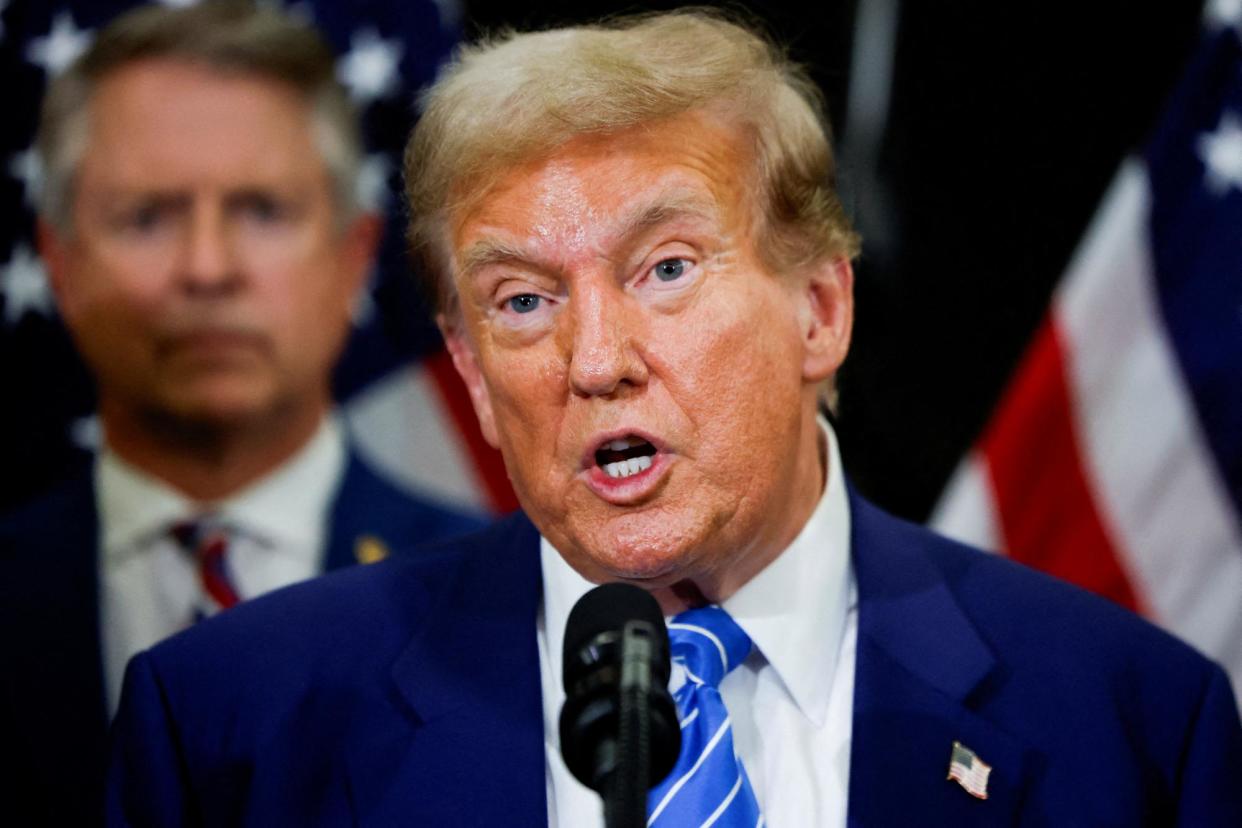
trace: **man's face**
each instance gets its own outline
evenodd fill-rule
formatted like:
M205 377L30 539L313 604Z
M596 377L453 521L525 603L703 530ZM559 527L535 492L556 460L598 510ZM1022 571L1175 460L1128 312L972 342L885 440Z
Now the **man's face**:
M328 376L347 330L350 303L368 269L374 234L370 217L338 227L328 176L312 137L309 109L296 92L275 81L218 72L186 62L154 59L124 67L101 81L90 110L88 146L77 171L72 231L64 235L43 227L43 247L63 315L98 382L103 413L148 415L207 426L245 424L256 418L282 418L328 404Z
M459 327L445 326L449 346L472 394L486 437L500 448L521 502L543 533L578 571L592 581L627 579L657 591L688 579L709 597L720 601L777 555L801 529L823 487L815 413L817 384L837 369L848 344L852 304L850 266L843 259L780 275L769 272L754 249L751 229L759 201L751 191L753 162L733 129L706 115L694 113L606 136L579 136L546 159L513 169L464 214L452 217L450 232L462 317Z

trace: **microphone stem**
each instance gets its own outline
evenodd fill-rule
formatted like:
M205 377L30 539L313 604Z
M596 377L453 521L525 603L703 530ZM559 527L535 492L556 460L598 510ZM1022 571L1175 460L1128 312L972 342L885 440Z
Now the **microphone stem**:
M608 782L605 798L605 820L607 828L645 828L649 782L650 746L650 723L649 696L651 681L651 641L646 628L630 622L623 630L621 652L621 678L619 692L617 765Z
M647 709L647 694L636 688L627 688L621 695L617 767L608 780L608 791L605 797L605 823L608 828L646 828L649 753L649 717Z

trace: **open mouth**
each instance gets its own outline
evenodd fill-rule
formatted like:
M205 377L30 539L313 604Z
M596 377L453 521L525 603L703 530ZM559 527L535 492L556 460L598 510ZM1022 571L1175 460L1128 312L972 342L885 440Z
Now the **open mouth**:
M595 451L595 461L608 477L615 479L626 478L640 473L650 468L657 450L648 440L635 436L627 436L606 443Z

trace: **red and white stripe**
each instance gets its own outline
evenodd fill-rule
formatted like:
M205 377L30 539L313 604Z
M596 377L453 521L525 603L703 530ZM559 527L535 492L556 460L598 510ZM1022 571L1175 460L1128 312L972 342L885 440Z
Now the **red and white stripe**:
M513 511L518 506L498 452L487 444L481 433L466 390L446 352L441 351L415 364L389 374L350 400L344 409L354 446L372 466L416 494L478 512L501 514Z
M1134 160L1122 168L1052 303L1051 310L978 446L956 472L931 521L943 533L1008 555L1099 592L1144 614L1225 665L1236 688L1242 689L1242 530L1210 453L1160 317L1146 226L1151 198L1144 165Z

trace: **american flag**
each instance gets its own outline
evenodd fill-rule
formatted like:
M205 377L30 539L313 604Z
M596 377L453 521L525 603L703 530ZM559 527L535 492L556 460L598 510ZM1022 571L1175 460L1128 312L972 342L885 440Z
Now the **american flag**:
M1047 317L974 451L961 466L932 518L937 528L1084 585L1162 624L1224 665L1238 691L1242 686L1242 0L1215 0L1208 5L1203 39L1143 153L1124 162L1053 299Z
M953 742L948 772L946 779L956 781L966 792L979 799L988 799L987 788L992 767L983 761L969 748L958 742Z
M335 388L359 451L374 465L414 491L476 510L506 511L516 506L498 457L482 439L464 391L442 349L430 315L414 283L404 251L399 168L402 149L414 117L416 92L431 80L460 37L461 11L456 0L306 0L288 4L287 10L314 23L338 52L338 74L361 114L368 152L360 185L365 201L387 215L386 237L370 284L357 303L353 333L335 376ZM41 97L48 78L67 67L89 44L95 31L135 2L91 0L0 0L0 76L5 80L5 118L0 130L0 384L4 391L0 423L0 507L14 504L51 484L99 442L91 385L60 322L33 240L34 210L42 171L32 145ZM165 0L165 5L185 5L187 0Z

